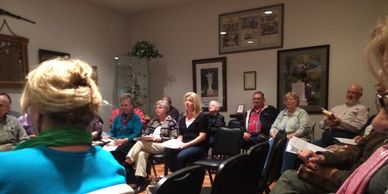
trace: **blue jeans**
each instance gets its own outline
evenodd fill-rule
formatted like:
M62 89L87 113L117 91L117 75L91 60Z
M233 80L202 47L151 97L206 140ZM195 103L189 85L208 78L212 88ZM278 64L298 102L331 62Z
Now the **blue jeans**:
M192 146L182 150L178 150L168 149L165 150L165 154L168 166L172 172L184 168L190 164L195 161L203 158L206 156L207 148L203 146Z

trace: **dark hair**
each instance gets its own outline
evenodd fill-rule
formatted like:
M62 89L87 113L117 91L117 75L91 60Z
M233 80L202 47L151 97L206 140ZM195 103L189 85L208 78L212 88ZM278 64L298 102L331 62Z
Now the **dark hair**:
M0 96L6 96L8 99L10 104L12 104L12 101L10 96L8 96L10 95L4 92L0 92Z
M262 91L257 91L253 93L252 97L256 95L256 94L260 94L261 95L263 99L265 99L264 94Z

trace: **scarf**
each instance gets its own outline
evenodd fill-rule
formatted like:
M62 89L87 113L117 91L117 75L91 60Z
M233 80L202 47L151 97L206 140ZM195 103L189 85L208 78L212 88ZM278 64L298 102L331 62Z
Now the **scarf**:
M388 161L388 145L383 145L378 149L361 165L348 177L337 192L337 194L344 194L348 193L357 194L363 194L365 191L370 180L370 179L375 173L378 170Z
M17 145L13 150L17 150L27 148L41 146L59 146L82 145L91 145L92 141L92 138L90 133L85 131L84 129L74 128L69 128L64 127L60 128L54 128L42 130L42 132L36 137L32 139L23 142Z

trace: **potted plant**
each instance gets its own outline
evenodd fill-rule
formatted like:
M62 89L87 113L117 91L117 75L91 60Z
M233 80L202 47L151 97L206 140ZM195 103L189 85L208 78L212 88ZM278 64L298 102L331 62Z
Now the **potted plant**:
M136 43L134 47L133 47L130 55L141 59L144 58L145 58L148 60L152 59L150 58L155 58L162 57L162 56L153 44L152 44L147 41L136 41Z

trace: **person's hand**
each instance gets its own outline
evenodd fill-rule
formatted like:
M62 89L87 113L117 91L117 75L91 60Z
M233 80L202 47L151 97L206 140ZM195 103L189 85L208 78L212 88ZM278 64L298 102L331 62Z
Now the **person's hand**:
M324 124L327 126L331 127L335 127L339 125L340 125L341 121L342 120L336 117L333 118L328 118L324 120Z
M243 136L244 140L247 140L252 136L248 133L244 132Z
M316 155L314 151L313 153L313 151L308 149L305 149L301 151L297 154L298 158L300 158L303 162L307 163L309 159L310 158Z
M180 149L184 149L191 146L190 142L186 142L188 143L183 143L180 148Z
M126 138L122 139L116 139L114 142L115 145L119 146L128 141L128 139Z
M158 135L152 135L153 137L153 141L156 142L161 142L162 138Z
M288 134L286 135L287 139L291 139L294 135L292 134Z
M308 169L311 173L328 180L331 179L332 175L337 171L339 170L333 167L322 166L312 162L311 162L306 165L307 167L307 171Z
M363 136L359 135L358 135L353 138L354 140L357 144L363 140L365 138Z

